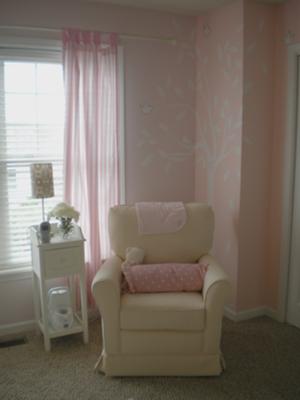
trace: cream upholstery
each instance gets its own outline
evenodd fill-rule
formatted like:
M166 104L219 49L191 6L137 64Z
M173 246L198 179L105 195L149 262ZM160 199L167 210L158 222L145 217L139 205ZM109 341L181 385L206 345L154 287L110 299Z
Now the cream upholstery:
M180 231L171 234L139 236L134 206L119 206L111 209L109 219L111 245L116 255L106 261L96 275L92 285L93 294L102 317L103 349L102 370L109 376L149 375L218 375L221 371L220 339L224 304L229 293L229 283L226 274L208 253L212 245L213 229L213 213L210 207L198 203L186 204L188 220ZM209 268L204 281L203 294L197 293L128 294L120 296L121 266L124 259L126 248L132 246L142 247L146 251L146 263L165 262L194 262L200 260L209 263Z
M120 328L126 330L158 330L162 331L166 330L171 331L201 331L204 327L204 305L201 293L159 293L154 295L152 294L127 294L122 296L120 312Z
M137 219L134 206L119 206L113 207L110 211L109 220L110 240L112 249L120 258L125 259L125 252L127 247L139 247L145 249L145 258L144 262L148 264L153 263L164 263L168 262L189 263L197 262L202 255L208 253L212 246L214 223L213 213L210 207L199 203L193 203L186 206L187 216L187 221L183 228L179 231L171 234L155 235L139 235L137 223Z

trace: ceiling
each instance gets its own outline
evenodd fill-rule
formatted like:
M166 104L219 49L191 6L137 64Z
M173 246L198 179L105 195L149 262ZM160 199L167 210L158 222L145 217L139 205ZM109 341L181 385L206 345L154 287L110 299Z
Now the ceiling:
M196 15L205 10L226 4L231 2L234 0L84 0L91 3L103 3L116 5L127 6L142 8L152 10L157 10L170 12L175 13L179 13L189 15ZM286 0L257 0L264 3L281 3Z

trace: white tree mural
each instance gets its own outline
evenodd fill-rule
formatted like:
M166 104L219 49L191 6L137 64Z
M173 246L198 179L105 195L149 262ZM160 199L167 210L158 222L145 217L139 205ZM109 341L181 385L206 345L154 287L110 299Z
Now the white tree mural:
M213 60L209 59L209 55L204 53L202 48L197 54L198 60L197 103L198 107L197 112L197 141L195 147L198 165L206 170L207 186L207 201L212 204L214 200L215 181L218 170L222 165L223 171L223 179L227 180L231 177L239 179L239 170L232 170L229 165L225 161L234 156L240 157L241 153L242 106L242 98L241 81L242 77L241 68L241 54L239 48L226 40L223 44L219 43L215 48L216 54L213 55ZM213 79L216 79L223 87L220 91ZM214 68L214 75L210 75L210 69L213 64ZM240 105L235 105L237 97L240 96ZM223 89L228 87L228 92Z
M144 128L140 133L137 145L139 148L143 147L148 151L142 162L142 167L147 167L152 164L157 162L161 163L166 174L171 173L174 168L179 164L184 162L195 154L194 132L185 132L185 126L191 126L186 121L190 118L194 118L194 108L193 97L194 89L192 81L188 78L183 84L175 80L172 76L168 76L163 84L156 88L157 97L157 101L156 105L146 104L141 105L142 112L146 115L153 112L158 106L168 112L168 115L173 114L174 116L173 120L158 120L155 130ZM160 116L165 115L161 111Z

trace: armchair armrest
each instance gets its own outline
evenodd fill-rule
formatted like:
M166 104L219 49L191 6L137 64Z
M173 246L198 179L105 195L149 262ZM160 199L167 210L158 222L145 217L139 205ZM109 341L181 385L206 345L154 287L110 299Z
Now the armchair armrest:
M206 354L215 354L220 351L219 346L221 333L223 312L225 303L228 299L230 292L230 283L226 273L218 264L216 260L211 255L206 255L200 258L200 262L209 264L208 270L205 277L203 288L203 300L205 305L206 315L206 325L204 339L204 350Z
M105 343L105 348L107 353L114 354L119 352L119 334L120 306L121 284L121 267L122 261L118 256L113 256L105 261L95 276L92 283L92 292L96 303L99 309L102 319L102 324L103 340Z
M213 257L209 255L204 255L206 256L201 257L200 262L204 264L208 264L209 265L207 273L206 272L203 288L203 299L206 304L209 300L210 294L213 290L213 286L217 285L221 288L226 291L228 296L230 288L230 283L227 275L223 269L219 265Z

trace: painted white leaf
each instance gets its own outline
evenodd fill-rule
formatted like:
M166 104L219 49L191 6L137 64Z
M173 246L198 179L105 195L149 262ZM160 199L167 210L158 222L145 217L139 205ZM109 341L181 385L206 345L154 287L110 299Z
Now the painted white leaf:
M167 125L165 123L161 122L160 122L158 126L159 126L159 129L165 132L169 132L167 131L169 130Z
M248 54L252 53L255 49L256 47L256 43L254 42L250 44L246 47L246 53Z
M237 87L239 83L239 79L237 76L232 82L232 86L235 87Z
M197 85L198 92L199 91L201 92L199 94L201 95L202 94L202 90L204 86L202 81L200 78Z
M295 38L295 33L293 31L289 30L288 31L285 37L285 42L287 45L293 43L293 42Z
M230 79L230 75L226 69L224 69L223 72L224 76L226 79Z
M233 198L231 200L230 198L229 205L230 208L233 212L235 208L235 201Z
M227 125L230 130L232 125L233 125L232 116L228 116L227 119Z
M226 244L225 251L226 255L229 255L231 251L231 244L229 240Z
M183 142L187 144L190 144L191 142L190 138L186 137L188 136L183 136L182 139Z
M242 122L240 119L238 122L237 120L234 124L234 129L238 129L241 128L242 124Z
M263 73L266 75L268 75L269 71L269 69L267 65L265 64L267 63L263 63L262 68Z
M166 96L166 93L162 87L158 87L157 89L159 96L164 97Z
M181 162L190 157L192 155L189 153L172 153L174 154L169 154L169 158L173 159L172 160L177 162Z
M180 52L178 52L176 60L179 65L183 63L184 58L184 54L181 50Z
M243 140L244 143L248 144L252 144L252 141L248 136L244 135L242 140Z
M149 165L154 161L155 157L155 155L154 154L150 154L146 156L142 162L142 166L145 167Z
M151 133L145 129L143 129L141 133L141 134L144 138L148 138L151 137Z
M238 53L238 51L239 51L237 47L232 45L230 48L231 52L234 53Z
M242 66L242 61L241 60L237 60L236 59L235 64L237 68L241 68Z
M241 24L237 26L236 31L238 33L242 32L243 30L243 24Z
M206 37L210 35L211 31L211 29L209 25L208 24L204 24L203 27L203 33L205 37L206 35Z
M227 63L228 69L231 69L232 61L231 57L228 53L227 58Z
M179 30L180 28L179 22L177 18L173 17L172 18L172 24L176 30Z
M162 158L166 158L167 156L166 152L164 150L160 149L159 148L158 153Z
M177 86L174 90L174 92L175 92L177 96L181 96L183 92L182 89L181 89L178 87Z
M171 169L171 163L167 163L165 166L165 173L168 174L170 173Z
M230 171L225 171L223 178L223 181L226 182L228 181L230 173L228 172Z
M185 112L187 111L181 111L183 112L178 113L175 118L177 121L181 121L186 118L187 113Z
M245 83L245 87L244 91L245 95L248 95L251 91L253 87L253 86L252 82L247 82Z
M194 88L194 83L190 78L187 82L187 87L189 90L193 90Z
M220 61L222 61L223 56L223 52L221 46L218 46L217 49L217 54Z
M258 30L260 33L263 32L265 24L265 21L264 20L260 20L258 27Z
M140 104L141 111L145 114L150 114L152 112L153 108L154 107L150 104L142 104L141 106Z

